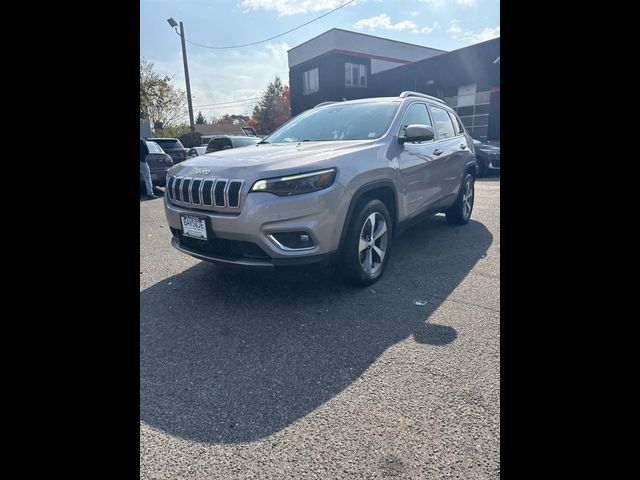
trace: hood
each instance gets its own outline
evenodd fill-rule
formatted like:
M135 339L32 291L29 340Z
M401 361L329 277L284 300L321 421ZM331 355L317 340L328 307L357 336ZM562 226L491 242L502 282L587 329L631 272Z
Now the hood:
M177 165L170 171L170 175L191 176L202 176L196 173L196 169L206 169L211 171L209 175L220 178L236 178L245 179L269 176L276 176L296 173L329 167L332 159L339 156L375 146L376 141L367 140L357 141L328 141L253 145L214 152L189 159Z
M501 147L488 144L474 145L475 148L486 152L496 153L500 153L500 148Z

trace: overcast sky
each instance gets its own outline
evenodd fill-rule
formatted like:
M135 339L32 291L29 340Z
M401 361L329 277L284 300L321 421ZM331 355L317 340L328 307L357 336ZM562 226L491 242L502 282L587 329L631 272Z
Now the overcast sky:
M255 98L276 74L288 85L287 50L334 27L361 32L449 51L500 36L499 0L355 0L353 3L293 32L272 41L254 46L223 50L213 50L187 43L187 50L195 116L200 109L207 119L227 113L250 114L254 103L250 102L222 107L198 107L202 105ZM348 0L140 0L140 54L154 63L156 72L171 75L177 87L185 88L180 39L165 20L170 17L184 22L186 40L210 46L224 46L255 42L287 31L344 4Z

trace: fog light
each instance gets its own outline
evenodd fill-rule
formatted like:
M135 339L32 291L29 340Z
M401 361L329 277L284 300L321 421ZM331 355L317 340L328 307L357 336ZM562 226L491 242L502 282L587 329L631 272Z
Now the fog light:
M295 232L279 232L268 235L269 238L279 247L286 250L309 249L314 247L313 241L308 233L300 231Z

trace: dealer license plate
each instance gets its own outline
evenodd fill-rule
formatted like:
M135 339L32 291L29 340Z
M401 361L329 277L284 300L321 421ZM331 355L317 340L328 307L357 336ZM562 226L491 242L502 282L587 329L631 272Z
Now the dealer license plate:
M183 234L190 237L205 240L207 240L207 232L206 228L205 219L198 217L186 215L182 215L181 219L183 230Z

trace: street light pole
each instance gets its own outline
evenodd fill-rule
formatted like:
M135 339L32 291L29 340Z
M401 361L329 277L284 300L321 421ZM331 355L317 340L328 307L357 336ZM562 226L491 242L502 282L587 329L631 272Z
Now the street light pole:
M186 46L183 23L181 20L179 23L182 49L183 61L185 73L185 77L187 94L190 128L192 132L195 131L195 126L194 122L192 101L189 75L187 57L186 50ZM173 18L169 18L167 21L174 29L177 25Z

